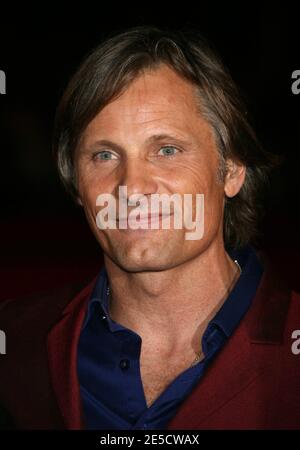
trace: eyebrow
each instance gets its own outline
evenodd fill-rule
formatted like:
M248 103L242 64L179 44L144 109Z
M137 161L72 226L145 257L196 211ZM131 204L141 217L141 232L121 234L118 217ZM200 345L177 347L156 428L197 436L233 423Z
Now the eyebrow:
M109 140L101 139L103 140L98 140L88 147L88 149L96 149L96 148L101 146L104 147L109 147L115 150L119 151L123 151L123 147Z
M157 142L164 141L172 141L179 144L184 145L188 145L192 144L187 140L181 139L175 136L167 134L156 134L158 135L153 135L146 139L145 144L150 145ZM91 149L96 148L100 146L105 147L110 147L110 148L120 152L124 151L124 148L110 140L103 139L95 142L89 147Z
M190 144L190 142L186 140L182 139L172 135L166 134L159 134L149 137L146 141L146 143L151 144L156 142L165 140L169 140L183 144Z

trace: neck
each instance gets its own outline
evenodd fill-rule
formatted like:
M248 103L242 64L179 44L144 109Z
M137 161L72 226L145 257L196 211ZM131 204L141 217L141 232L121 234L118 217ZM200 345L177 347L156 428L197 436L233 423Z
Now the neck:
M182 348L188 345L193 347L195 352L199 352L199 345L203 333L208 323L225 301L233 287L240 273L239 269L226 252L224 247L211 245L207 250L193 259L170 269L156 272L140 272L130 273L123 270L105 256L105 263L111 288L110 313L112 319L141 336L144 343L149 342L153 346L159 347L169 351Z

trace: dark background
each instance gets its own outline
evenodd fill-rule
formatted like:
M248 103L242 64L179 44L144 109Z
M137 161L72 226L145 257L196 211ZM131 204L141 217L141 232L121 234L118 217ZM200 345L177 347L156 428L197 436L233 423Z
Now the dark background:
M300 249L299 228L300 222L298 196L300 192L299 157L300 131L300 97L291 93L291 73L300 67L300 54L297 19L300 15L293 5L286 3L249 2L223 3L199 1L195 4L183 3L174 4L142 2L139 6L96 3L47 8L44 4L34 8L27 3L22 10L16 4L13 11L3 12L0 19L0 69L6 72L8 94L0 96L1 200L0 217L0 299L53 288L70 281L90 278L96 274L102 259L100 249L87 226L82 212L65 193L58 179L51 153L51 137L55 108L70 77L87 52L101 41L106 34L133 26L145 24L166 26L170 28L193 28L199 30L215 45L246 98L252 117L252 122L262 142L268 150L284 157L283 166L274 172L266 202L266 216L260 227L262 232L261 245L270 255L289 283L299 290L298 267Z

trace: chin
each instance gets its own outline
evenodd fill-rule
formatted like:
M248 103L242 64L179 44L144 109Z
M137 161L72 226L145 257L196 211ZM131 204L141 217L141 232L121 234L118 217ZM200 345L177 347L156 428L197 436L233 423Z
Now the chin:
M105 240L98 240L104 252L114 263L127 272L160 271L174 268L192 259L200 253L199 248L199 242L197 246L194 241L185 241L183 233L162 233L150 236L149 234L135 233L131 232L125 234L121 237L115 233L107 234ZM202 241L200 247L204 246Z
M124 270L131 272L156 271L166 270L171 267L170 261L171 257L164 252L156 252L152 249L145 249L142 251L137 251L137 248L132 251L113 252L110 257L114 262Z

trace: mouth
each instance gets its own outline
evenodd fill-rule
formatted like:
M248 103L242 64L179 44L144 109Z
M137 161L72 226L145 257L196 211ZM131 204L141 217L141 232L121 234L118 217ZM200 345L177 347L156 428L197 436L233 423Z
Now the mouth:
M157 230L157 225L161 225L166 219L171 217L173 215L171 214L150 214L142 215L140 214L133 218L131 217L120 217L116 219L117 224L117 228L121 228L137 229L134 227L132 227L132 224L139 226L140 225L151 229L152 226L156 228Z

